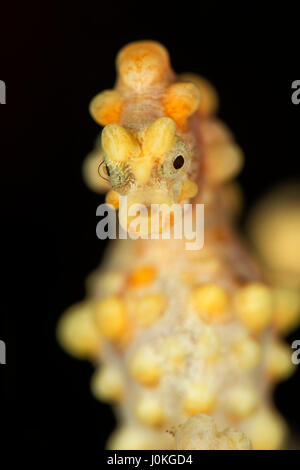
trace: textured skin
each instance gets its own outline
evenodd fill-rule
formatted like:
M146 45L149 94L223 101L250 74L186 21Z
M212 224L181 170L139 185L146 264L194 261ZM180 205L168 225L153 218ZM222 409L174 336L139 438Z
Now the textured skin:
M286 299L283 294L281 313L276 310L276 295L264 276L235 233L233 215L238 204L235 191L227 191L228 185L242 167L242 154L228 129L216 118L217 96L212 86L203 78L190 75L179 77L170 69L168 54L161 44L146 42L131 44L122 49L117 58L118 77L115 89L98 95L91 103L91 114L98 123L105 126L101 141L83 165L85 181L96 191L108 191L107 200L117 208L119 194L126 195L131 202L205 203L205 242L202 250L186 251L185 240L121 240L112 242L102 266L88 278L86 299L66 312L58 325L58 338L67 351L80 358L90 358L99 365L92 380L92 391L97 398L113 403L119 420L118 428L108 441L108 447L115 449L245 449L276 449L282 447L286 433L286 427L282 419L273 408L271 394L274 382L289 375L292 369L289 351L279 339L280 329L274 319L274 312L284 318ZM162 170L162 164L183 150L189 163L177 175L172 169ZM109 184L96 176L98 165L104 159L110 173Z

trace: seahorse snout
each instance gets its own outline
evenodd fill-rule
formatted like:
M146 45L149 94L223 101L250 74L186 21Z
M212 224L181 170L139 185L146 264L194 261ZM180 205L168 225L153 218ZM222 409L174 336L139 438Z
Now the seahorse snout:
M140 236L144 236L157 233L162 233L172 225L172 210L174 202L173 198L167 191L150 189L146 190L137 190L132 192L127 196L120 199L119 212L119 221L123 228L132 235Z

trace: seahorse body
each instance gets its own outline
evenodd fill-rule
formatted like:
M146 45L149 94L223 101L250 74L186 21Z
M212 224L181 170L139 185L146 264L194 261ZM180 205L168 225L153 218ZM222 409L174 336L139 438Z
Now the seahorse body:
M111 189L107 193L107 202L118 208L120 195L127 196L128 210L135 202L143 205L198 203L205 204L204 235L204 248L196 250L186 250L187 239L133 239L113 241L102 267L90 276L87 283L87 299L66 311L58 325L58 339L69 352L80 358L90 358L98 364L90 387L97 398L113 403L119 420L119 426L109 440L108 447L115 449L249 449L276 449L282 447L286 434L286 425L272 405L271 393L275 382L288 376L292 370L289 348L280 340L280 322L274 322L275 310L277 320L285 315L286 298L281 296L281 309L278 314L275 294L235 233L233 218L234 200L229 197L228 182L233 179L242 167L243 156L230 131L216 118L217 96L212 86L202 78L191 75L177 76L171 68L167 51L159 43L145 41L130 44L122 49L117 58L118 76L115 89L103 92L92 101L90 111L95 120L104 126L101 143L87 159L84 166L85 179L92 188L101 191L110 187L97 176L98 164L104 160ZM126 230L136 231L129 227L131 218L119 220ZM163 233L167 219L163 216L158 231ZM146 221L146 233L150 232L151 212ZM195 209L187 215L195 221ZM292 313L290 323L295 320L296 313Z

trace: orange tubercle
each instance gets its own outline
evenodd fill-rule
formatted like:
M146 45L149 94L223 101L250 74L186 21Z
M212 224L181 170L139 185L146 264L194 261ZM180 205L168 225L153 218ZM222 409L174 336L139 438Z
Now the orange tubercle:
M150 266L143 266L136 269L136 270L131 273L129 280L129 284L131 287L135 287L139 286L146 285L152 282L156 277L157 272L155 268Z

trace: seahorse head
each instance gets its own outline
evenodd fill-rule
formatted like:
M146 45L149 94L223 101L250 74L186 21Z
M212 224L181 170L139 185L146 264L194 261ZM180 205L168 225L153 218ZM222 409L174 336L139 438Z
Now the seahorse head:
M165 48L159 44L151 41L144 41L130 44L122 49L116 59L118 75L115 89L102 92L93 99L90 106L90 111L94 119L103 126L101 141L103 156L103 163L111 188L107 196L107 201L118 207L118 196L127 196L127 209L133 204L140 204L150 208L153 204L158 205L165 204L169 206L182 202L194 197L197 192L197 185L191 178L195 148L187 123L189 118L199 106L199 91L194 84L187 82L175 82L175 75L170 66L169 57Z

